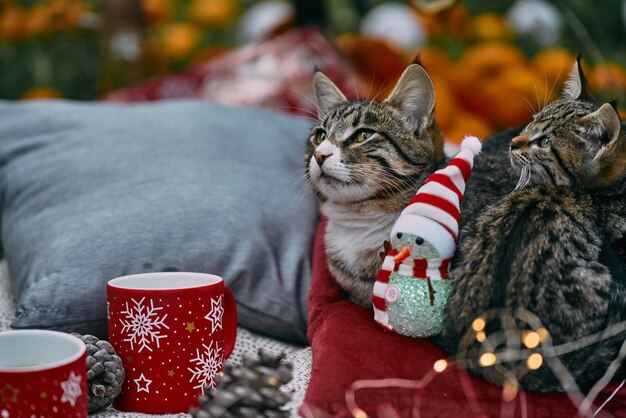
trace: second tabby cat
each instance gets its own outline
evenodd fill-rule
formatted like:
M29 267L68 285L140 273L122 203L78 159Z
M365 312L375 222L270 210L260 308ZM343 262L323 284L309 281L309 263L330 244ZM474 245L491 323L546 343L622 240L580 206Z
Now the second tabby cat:
M454 353L461 342L469 351L458 354L464 356L471 370L501 385L518 378L523 388L542 391L572 390L577 386L587 388L600 378L616 355L625 338L623 334L553 358L548 355L540 369L530 372L523 361L505 361L499 364L480 363L479 359L484 353L521 348L522 333L496 322L487 323L480 338L472 329L472 321L486 311L495 308L512 315L519 309L533 312L548 330L554 345L575 341L626 319L626 273L614 246L626 230L626 143L617 112L610 104L596 106L588 91L578 61L574 66L563 98L553 102L536 114L533 121L510 143L511 160L519 178L517 190L498 200L473 221L464 232L456 265L450 275L454 285L448 309L448 319L439 343ZM562 362L573 380L560 380L552 368L556 359ZM524 327L518 316L517 325Z

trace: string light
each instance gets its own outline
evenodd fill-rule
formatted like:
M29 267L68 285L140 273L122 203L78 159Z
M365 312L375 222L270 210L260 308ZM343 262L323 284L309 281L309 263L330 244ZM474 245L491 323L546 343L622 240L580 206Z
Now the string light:
M361 409L357 408L351 411L354 418L367 418L367 413Z
M433 366L434 370L439 373L443 372L447 367L448 365L447 361L444 359L440 359L435 362Z
M518 393L519 388L516 382L514 381L507 381L504 385L502 393L502 396L503 400L508 402L513 401L516 397Z
M486 352L481 355L479 359L479 362L481 366L486 367L494 365L496 362L496 358L495 354L490 352Z
M523 333L522 341L523 343L527 348L532 349L538 346L542 339L541 338L540 334L534 331L527 331Z
M540 368L543 363L543 357L538 353L533 353L526 359L527 367L531 370L536 370Z
M485 320L481 317L477 318L472 322L472 328L477 332L484 330L486 324Z
M346 393L346 405L354 418L367 418L367 413L357 406L355 395L357 391L368 388L396 387L419 391L430 384L438 374L446 370L452 363L464 369L474 364L475 358L469 347L477 340L489 351L498 346L498 354L490 351L483 352L478 361L481 367L492 367L498 362L505 364L511 362L526 366L531 371L539 369L545 361L546 365L567 389L566 393L573 405L577 407L581 416L594 416L607 404L626 382L622 383L594 413L592 406L598 394L615 374L616 368L610 367L587 395L583 394L569 371L559 359L563 354L569 353L626 332L626 321L615 324L595 334L588 335L580 339L553 346L549 333L535 314L522 308L515 309L495 309L487 311L473 321L462 340L455 358L441 359L434 362L432 369L419 380L387 379L380 379L356 381ZM526 408L526 395L519 382L518 371L522 376L528 371L515 367L507 373L501 394L503 401L509 402L518 399L523 412ZM461 373L462 388L475 415L481 412L480 401L473 389L468 375ZM485 329L487 322L499 320L508 332L497 332L487 337ZM613 364L621 364L626 358L626 340ZM302 412L307 418L314 418L309 408L303 405ZM524 345L525 349L520 349L520 342ZM415 399L421 399L418 392ZM520 329L519 323L525 323ZM384 415L390 417L398 414Z

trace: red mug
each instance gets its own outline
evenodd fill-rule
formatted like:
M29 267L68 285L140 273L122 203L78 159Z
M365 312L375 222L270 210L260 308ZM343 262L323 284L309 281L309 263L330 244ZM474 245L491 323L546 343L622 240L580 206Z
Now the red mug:
M167 413L186 412L192 407L198 405L198 397L204 393L205 387L214 387L216 378L222 369L223 362L231 353L235 344L237 328L237 316L235 298L220 276L196 273L167 272L163 273L146 273L120 277L109 281L107 287L108 339L124 363L126 378L121 393L114 403L114 407L123 411L151 413Z
M55 417L86 418L88 405L86 367L86 347L80 339L66 333L44 330L0 331L0 417L7 418Z

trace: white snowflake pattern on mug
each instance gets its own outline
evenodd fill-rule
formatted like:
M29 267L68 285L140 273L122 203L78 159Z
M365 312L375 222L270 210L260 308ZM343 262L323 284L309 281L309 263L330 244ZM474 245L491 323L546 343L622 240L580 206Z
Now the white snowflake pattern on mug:
M221 367L223 359L223 355L222 348L216 344L213 348L215 341L211 341L209 345L203 344L204 351L202 352L198 349L196 349L196 357L190 361L195 364L196 368L187 368L193 374L189 382L195 382L198 384L193 388L197 389L201 389L203 395L205 392L205 387L208 386L214 388L216 383L216 379Z
M131 309L126 301L126 309L120 313L127 315L124 319L119 319L123 326L122 333L127 333L128 337L123 340L130 343L132 349L134 349L134 344L140 345L138 353L145 349L152 351L151 344L155 343L157 348L160 348L159 343L160 339L166 338L168 336L161 334L163 328L170 329L164 321L167 317L167 314L159 318L157 311L164 309L161 307L155 307L151 299L149 307L144 304L145 296L137 302L133 297L131 300L134 305Z

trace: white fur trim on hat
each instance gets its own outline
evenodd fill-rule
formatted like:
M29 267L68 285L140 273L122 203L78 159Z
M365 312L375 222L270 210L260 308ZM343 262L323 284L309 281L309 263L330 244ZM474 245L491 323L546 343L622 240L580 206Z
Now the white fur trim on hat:
M449 229L448 233L455 240L458 236L458 223L455 217L454 217L444 210L437 206L426 203L421 203L417 202L410 205L402 212L400 217L413 215L413 222L415 222L416 216L420 216L429 220L434 221Z
M399 217L391 231L391 237L394 237L399 232L411 234L421 237L432 245L439 252L439 258L449 258L454 254L455 248L455 243L453 238L449 232L442 225L437 222L420 215L410 214L403 214Z
M462 149L466 148L472 151L474 155L478 155L481 151L482 145L480 141L477 137L473 136L467 136L462 140L460 148Z

